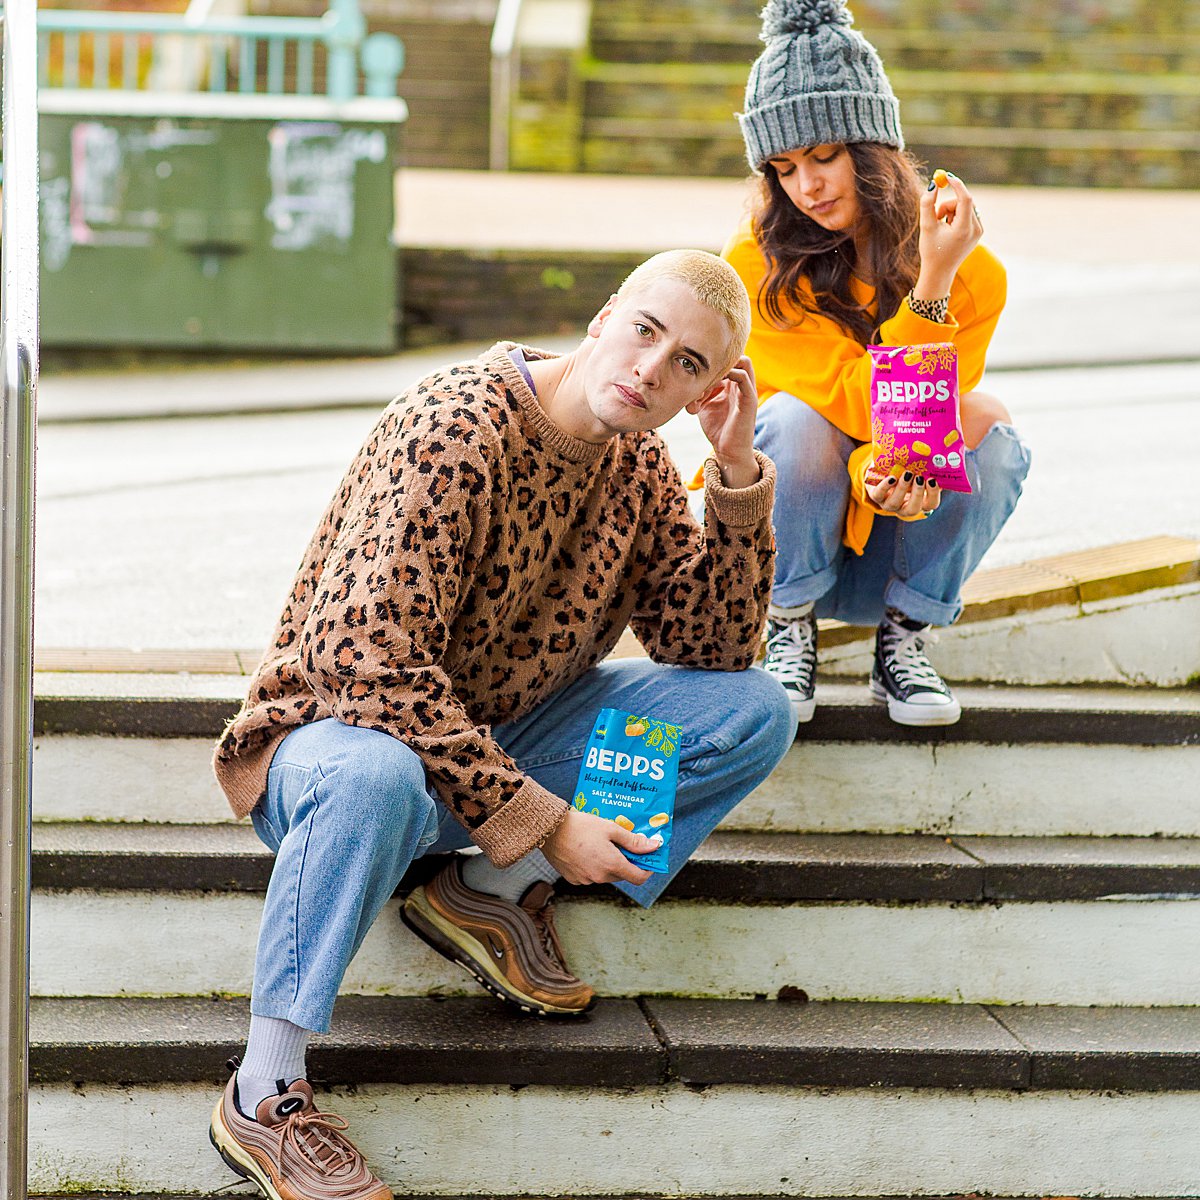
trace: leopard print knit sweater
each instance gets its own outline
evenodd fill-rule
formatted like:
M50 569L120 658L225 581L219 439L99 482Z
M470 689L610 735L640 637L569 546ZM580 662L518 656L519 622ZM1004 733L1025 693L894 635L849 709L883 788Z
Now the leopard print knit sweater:
M319 523L245 703L218 743L213 766L236 815L246 816L264 792L271 756L281 737L299 724L329 717L396 736L418 754L440 799L497 866L509 865L545 839L566 815L566 803L523 774L491 737L489 726L517 719L575 680L610 652L628 624L655 661L734 671L751 665L764 624L773 570L772 508L775 467L760 455L763 478L748 489L725 489L713 459L707 468L706 527L701 531L689 511L678 473L658 432L623 434L598 445L570 437L546 416L510 354L512 343L500 343L478 360L453 365L415 384L384 410ZM522 346L527 359L549 356Z

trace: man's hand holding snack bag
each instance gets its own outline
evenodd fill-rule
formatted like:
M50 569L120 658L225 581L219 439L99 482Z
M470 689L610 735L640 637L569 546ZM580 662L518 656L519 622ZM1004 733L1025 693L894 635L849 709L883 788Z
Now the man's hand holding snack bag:
M637 885L647 882L652 872L668 873L668 854L678 774L679 727L647 716L607 708L600 711L586 747L569 814L542 847L543 852L569 881L576 884L624 881Z
M637 855L649 854L662 843L631 831L612 820L572 808L558 827L546 840L542 847L543 854L569 883L579 885L624 881L634 885L645 883L651 876L651 872L638 868L625 857L623 851Z

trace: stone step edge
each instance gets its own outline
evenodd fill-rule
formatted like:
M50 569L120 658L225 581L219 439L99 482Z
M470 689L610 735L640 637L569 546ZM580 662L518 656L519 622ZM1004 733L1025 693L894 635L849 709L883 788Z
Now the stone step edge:
M717 830L699 849L676 878L663 902L698 901L729 903L932 903L1059 902L1106 898L1177 899L1200 896L1200 838L1005 837L869 834L736 833ZM265 893L274 858L248 825L180 825L80 822L38 823L33 826L32 886L44 890L211 892ZM418 859L396 889L399 896L426 882L451 859L447 854ZM558 886L558 893L629 904L614 888Z
M953 726L918 728L898 725L889 720L885 707L872 701L864 685L832 682L822 687L822 701L813 720L799 728L797 742L915 744L937 746L946 744L1187 746L1200 745L1200 689L1047 687L983 685L954 688L964 710L961 720ZM67 734L158 738L175 737L216 738L238 709L246 681L240 676L217 676L63 673L35 676L34 735Z
M1200 135L1186 128L1160 129L1148 134L1142 131L1121 129L974 125L905 125L909 145L942 150L952 147L977 149L1067 151L1077 154L1093 154L1124 150L1140 150L1144 152L1193 152L1200 147ZM581 136L585 151L596 142L608 146L620 140L651 145L698 139L732 153L738 147L737 132L730 132L726 123L701 118L625 117L585 116ZM613 173L614 168L606 164L600 173Z
M610 16L602 11L593 18L591 41L607 43L624 41L673 43L690 40L704 46L735 39L745 52L746 61L750 61L759 47L761 22L757 16L729 15L715 32L698 22L690 26L683 26L669 14L648 13L638 21L622 15ZM1089 32L1082 49L1111 52L1121 50L1142 53L1182 53L1200 51L1200 37L1183 31L1171 37L1141 32L1134 35ZM970 29L969 36L972 46L1026 51L1045 47L1050 33L1036 28L995 28L990 26ZM932 39L944 36L936 27L880 25L870 29L868 36L877 49L905 47L927 49ZM600 57L600 62L638 61Z
M964 611L959 624L997 619L1053 607L1070 606L1076 608L1092 603L1200 581L1200 543L1190 539L1164 535L1027 561L1020 564L976 572L963 589ZM36 647L34 669L40 672L139 673L180 673L246 676L253 673L261 657L262 649L153 649ZM870 637L873 631L832 621L821 621L822 646L840 645ZM615 657L641 656L644 652L635 637L627 630L614 653Z
M1022 1008L969 1004L641 999L603 1000L584 1019L549 1021L517 1016L490 998L448 999L344 996L339 1001L330 1034L315 1036L308 1056L314 1084L432 1084L579 1087L629 1089L672 1085L1003 1089L1016 1092L1043 1090L1196 1091L1200 1060L1200 1008ZM33 1084L103 1084L224 1083L226 1059L242 1051L248 1020L247 1001L224 999L39 999L31 1001L30 1079Z
M1190 98L1200 95L1200 82L1187 70L1176 70L1144 76L1115 71L1039 68L1007 72L892 67L887 74L898 96L934 92L944 95L976 94L991 97L1055 94L1073 96L1175 96ZM743 62L698 61L680 62L590 59L582 64L577 75L584 85L695 88L744 87L747 68Z
M964 610L958 624L969 624L1067 605L1081 611L1085 605L1132 596L1150 591L1200 582L1200 541L1164 535L1035 559L1005 567L976 572L963 587ZM821 623L822 644L829 646L848 643L873 636L874 630L830 621Z

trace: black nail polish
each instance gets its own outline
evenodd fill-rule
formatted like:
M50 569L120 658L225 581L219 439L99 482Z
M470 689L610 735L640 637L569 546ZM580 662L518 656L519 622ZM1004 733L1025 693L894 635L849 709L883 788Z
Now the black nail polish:
M938 485L936 479L930 478L928 482L930 488L937 488Z
M933 191L937 185L931 180L927 188L927 191Z
M911 471L906 471L903 476L904 481L907 482L911 481L913 479L913 475Z
M924 476L916 476L916 484L919 486L923 486L924 482Z
M888 485L895 485L897 482L897 478L894 476L889 476L886 481Z

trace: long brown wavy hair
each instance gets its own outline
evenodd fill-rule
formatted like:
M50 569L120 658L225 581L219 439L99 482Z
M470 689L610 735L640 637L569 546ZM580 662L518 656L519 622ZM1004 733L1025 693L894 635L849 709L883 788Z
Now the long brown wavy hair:
M919 199L922 185L917 162L908 153L876 143L850 143L845 146L853 161L861 218L869 222L868 260L859 273L874 282L875 300L868 308L856 302L851 291L851 277L859 265L851 231L833 232L824 229L796 207L786 195L771 163L764 164L760 195L752 215L752 230L768 264L768 273L758 299L759 309L768 320L785 329L791 324L784 307L828 315L864 346L876 339L880 325L894 315L918 276Z

